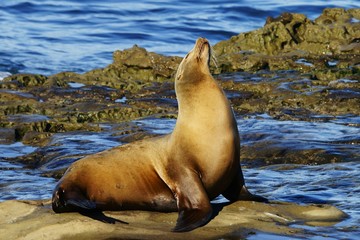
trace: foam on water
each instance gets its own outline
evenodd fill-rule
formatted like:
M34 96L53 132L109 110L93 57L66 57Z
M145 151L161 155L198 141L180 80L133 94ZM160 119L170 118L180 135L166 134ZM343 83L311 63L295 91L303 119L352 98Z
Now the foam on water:
M0 70L0 81L1 81L5 78L11 75L11 73L7 72L1 72Z

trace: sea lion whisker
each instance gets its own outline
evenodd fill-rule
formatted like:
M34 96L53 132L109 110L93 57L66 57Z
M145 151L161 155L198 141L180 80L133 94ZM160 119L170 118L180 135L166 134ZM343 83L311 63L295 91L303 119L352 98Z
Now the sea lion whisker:
M215 68L218 68L218 63L215 52L212 46L209 44L210 48L210 57L215 66Z

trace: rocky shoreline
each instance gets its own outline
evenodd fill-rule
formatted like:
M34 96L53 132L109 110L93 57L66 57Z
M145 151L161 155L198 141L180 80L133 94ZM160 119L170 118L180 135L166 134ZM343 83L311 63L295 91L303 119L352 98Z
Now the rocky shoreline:
M340 116L360 116L360 9L325 9L322 15L313 21L300 14L285 13L277 18L268 18L263 28L238 35L214 45L213 49L217 64L212 64L212 71L229 97L236 114L243 116L258 114L267 114L275 119L290 120L319 121L318 115L333 118ZM113 55L113 63L101 69L95 69L86 73L63 72L49 76L33 74L17 74L6 77L0 82L0 129L1 133L0 143L8 144L17 141L34 146L46 147L53 135L57 133L76 131L102 131L101 123L119 124L120 134L128 142L150 135L129 127L127 123L135 119L147 117L176 118L177 106L173 83L173 77L181 58L155 54L135 45L129 49L115 51ZM260 146L242 146L242 159L251 161L261 158L263 164L281 163L285 159L291 158L293 163L309 164L342 161L335 155L328 155L320 151L291 152L286 156L269 148L257 150L258 156L253 156L253 149ZM46 158L40 151L26 157L26 163L33 167L37 166L39 159ZM24 158L14 160L24 162Z
M267 204L255 202L237 202L230 205L218 206L219 213L205 226L191 232L181 233L170 232L176 221L177 213L165 213L138 211L107 212L94 214L84 215L77 213L55 214L50 208L49 201L7 201L0 204L0 227L6 231L0 232L0 239L156 239L241 239L260 231L280 235L290 235L301 237L309 235L303 230L290 226L294 224L304 223L310 226L332 226L348 216L337 208L327 205L311 205L303 206L278 202L278 203Z
M325 9L322 15L313 21L300 14L285 13L277 18L268 18L263 28L235 36L228 40L217 43L213 48L218 63L211 69L221 85L230 97L235 113L240 115L259 114L265 113L276 119L315 121L313 116L323 115L331 117L360 114L360 27L360 9ZM151 116L163 118L176 118L177 105L173 85L173 77L181 58L155 54L135 45L130 49L115 51L113 55L113 63L101 69L95 69L86 73L63 72L49 76L33 74L17 74L6 77L0 82L0 126L2 135L0 142L5 143L20 141L26 144L45 147L51 136L56 133L81 130L90 131L101 131L100 123L120 123ZM244 160L249 158L243 154Z

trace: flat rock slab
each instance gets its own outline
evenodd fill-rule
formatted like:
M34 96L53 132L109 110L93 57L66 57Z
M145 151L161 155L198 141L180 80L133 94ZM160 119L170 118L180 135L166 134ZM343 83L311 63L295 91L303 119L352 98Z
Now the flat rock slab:
M242 238L259 231L264 232L283 235L300 236L305 234L302 229L291 227L292 224L305 224L315 226L323 226L332 225L347 217L345 213L331 205L299 205L290 203L276 202L268 204L253 202L238 202L228 205L214 205L216 216L205 226L190 232L182 233L174 233L170 231L175 225L178 213L164 213L141 211L129 211L107 212L92 214L69 213L55 214L51 209L50 201L22 201L12 200L0 203L0 239L158 239L227 239Z

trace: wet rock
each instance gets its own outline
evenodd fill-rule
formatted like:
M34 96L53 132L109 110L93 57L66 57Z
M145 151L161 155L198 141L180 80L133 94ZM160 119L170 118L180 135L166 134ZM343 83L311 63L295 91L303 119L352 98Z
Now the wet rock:
M0 128L0 144L9 144L14 142L15 140L15 133L14 129L8 128Z
M171 78L176 70L182 58L178 57L170 57L164 56L154 53L148 52L143 48L141 48L135 45L131 48L123 51L115 51L113 56L114 62L111 66L119 71L121 79L133 80L137 80L139 79L147 81L161 81L166 80Z
M0 239L62 239L66 238L87 239L155 239L223 239L244 238L250 234L256 234L256 232L264 232L294 237L303 237L307 235L300 225L307 224L314 226L330 226L346 218L346 214L334 207L327 205L310 205L302 206L294 204L275 202L271 204L267 204L252 202L239 202L229 205L218 205L215 210L219 213L206 225L188 233L171 233L171 228L176 224L177 213L165 213L138 211L107 212L94 214L86 214L72 213L56 214L52 212L49 201L5 201L0 204L0 226L2 230L0 234ZM291 227L292 223L298 226Z
M52 82L54 86L61 87L66 87L68 86L68 82L82 82L83 76L80 74L72 72L62 72L50 76L49 78L49 82Z
M35 146L47 146L50 141L53 134L48 132L31 131L27 131L21 139L24 144Z
M334 69L318 70L312 72L312 79L317 80L324 80L329 82L330 81L338 79L347 78L352 78L360 74L360 72L356 69L347 68L347 69L338 70Z
M319 24L330 25L336 23L346 23L351 22L351 21L353 17L357 18L356 17L354 14L356 9L351 9L348 11L342 8L327 8L323 11L322 15L315 19L315 23Z
M333 115L356 114L360 113L358 106L360 103L360 99L357 93L360 85L358 78L354 75L349 75L345 72L337 85L335 80L322 77L320 81L317 77L288 72L262 72L253 75L248 79L237 81L236 78L246 77L246 74L239 73L234 75L232 79L227 77L225 81L223 75L219 75L220 83L225 90L238 91L239 97L230 99L235 110L240 113L267 113L275 117L285 115L297 116L304 120L308 119L307 116L313 114L328 114ZM293 110L292 114L288 114L289 110ZM348 97L345 96L344 92L348 92ZM336 87L337 91L333 91Z
M60 169L52 171L45 172L41 174L42 177L46 177L53 178L58 180L61 179L61 178L64 174L66 172L67 168L64 168Z
M149 82L157 82L170 81L172 78L182 58L174 56L171 57L149 52L145 49L135 45L132 48L121 51L115 51L113 54L113 63L104 68L96 69L88 72L82 75L67 73L68 76L71 76L74 81L92 85L101 85L132 92L140 91L144 86L149 86ZM62 78L61 74L57 74L56 76L57 80Z
M260 166L278 164L301 164L305 165L310 164L315 165L319 164L334 163L338 163L343 161L343 159L347 156L335 154L331 152L324 149L306 149L306 145L303 149L295 149L295 147L283 146L279 146L279 144L274 142L261 142L250 145L241 147L241 159L249 166ZM350 152L348 158L357 157L355 156L351 156Z
M138 131L140 132L130 133L132 134L127 134L118 139L124 143L128 143L144 139L153 137L160 136L156 134L152 134L144 131Z
M19 86L17 87L29 87L40 86L44 84L46 82L47 78L46 76L38 74L16 74L4 78L3 81L6 82L10 82L15 84Z
M360 43L359 45L360 27L358 9L352 9L348 10L342 9L325 9L322 15L313 22L301 14L289 13L284 13L277 18L268 18L264 27L260 29L235 36L228 40L217 43L214 47L216 53L219 58L219 65L226 67L225 71L240 71L238 70L250 71L254 70L251 66L261 65L263 68L270 65L272 70L285 69L293 69L292 58L295 56L302 57L305 53L309 56L315 56L324 55L335 56L345 54L356 54L350 57L359 60ZM244 62L248 61L242 53L250 52L264 55L263 59L259 58L256 64L252 58L250 67L244 69L245 63L239 64L239 62ZM288 62L291 64L283 65L280 64L276 65L267 62L274 62L273 58L268 56L274 56L281 57L283 62ZM289 52L293 56L290 58ZM358 19L353 22L352 19Z
M36 97L30 93L21 91L7 90L0 90L0 116L3 116L4 120L6 115L10 115L24 113L33 113L37 112L36 109L38 105L38 101Z

